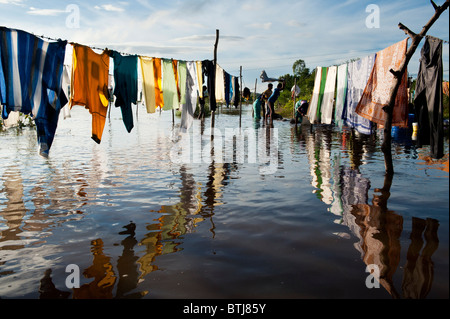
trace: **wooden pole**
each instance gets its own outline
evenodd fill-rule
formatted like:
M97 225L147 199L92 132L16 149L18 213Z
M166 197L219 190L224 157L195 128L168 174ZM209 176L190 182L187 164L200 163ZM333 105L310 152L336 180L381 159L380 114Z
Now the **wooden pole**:
M257 90L257 79L256 77L255 84L255 88L254 93L253 104L256 100L257 91L256 93ZM254 110L252 106L252 118L254 118Z
M389 97L389 102L387 106L382 109L386 112L386 118L384 126L384 139L382 145L382 149L385 159L385 168L386 174L394 174L392 155L392 139L391 132L392 128L393 110L398 90L404 73L410 60L422 39L434 23L449 6L449 0L447 0L442 6L438 6L431 0L431 3L436 11L433 16L423 28L419 34L414 33L401 23L397 26L406 33L412 40L411 46L407 50L406 56L399 68L399 70L395 70L391 69L390 71L394 76L394 81L392 85Z
M242 99L243 97L241 93L243 92L242 85L242 66L240 66L240 95L239 112L239 126L241 127L242 108Z
M219 39L219 31L220 30L216 29L216 38L214 48L214 72L213 70L214 78L214 84L215 82L216 71L217 59L217 51ZM215 124L215 110L211 110L211 128L214 128ZM214 130L212 130L212 137L214 134ZM215 91L215 87L211 89Z
M293 118L295 118L295 111L296 95L295 97L296 93L296 80L297 80L295 76L294 78L294 85L293 100Z

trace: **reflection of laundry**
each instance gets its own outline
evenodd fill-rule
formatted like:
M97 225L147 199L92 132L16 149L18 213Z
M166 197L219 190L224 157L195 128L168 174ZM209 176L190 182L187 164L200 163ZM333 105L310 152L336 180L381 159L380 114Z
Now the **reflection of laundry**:
M428 218L427 220L413 217L412 222L411 242L407 254L407 261L404 270L404 275L402 285L403 294L404 298L422 299L426 298L431 289L434 276L434 266L431 257L438 247L439 243L437 232L439 225L437 220Z
M113 296L112 292L117 278L114 273L113 266L111 263L111 258L104 254L104 245L102 239L96 239L91 242L92 247L91 249L93 256L93 261L91 266L84 270L83 275L87 278L95 278L90 283L84 284L78 288L73 288L73 299L111 299Z
M398 298L399 294L394 286L393 277L399 265L401 248L400 242L400 238L403 228L403 218L399 215L385 209L377 205L359 204L353 206L351 213L356 219L356 223L359 227L359 233L362 240L360 248L363 253L362 258L366 265L377 265L380 272L380 283L394 298Z

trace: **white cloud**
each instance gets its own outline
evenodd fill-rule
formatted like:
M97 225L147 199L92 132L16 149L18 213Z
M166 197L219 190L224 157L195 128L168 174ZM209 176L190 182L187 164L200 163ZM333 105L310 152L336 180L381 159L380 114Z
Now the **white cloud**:
M95 5L95 9L101 10L102 9L106 11L113 12L121 12L126 11L122 8L118 7L111 4L104 4L106 5L96 6Z
M269 22L265 23L255 23L247 25L245 26L247 27L259 29L269 30L271 28L272 24L272 22Z
M56 16L58 15L66 12L65 10L51 9L39 9L32 7L31 6L27 12L27 14L43 16Z
M0 0L0 4L6 4L19 5L23 5L23 0Z

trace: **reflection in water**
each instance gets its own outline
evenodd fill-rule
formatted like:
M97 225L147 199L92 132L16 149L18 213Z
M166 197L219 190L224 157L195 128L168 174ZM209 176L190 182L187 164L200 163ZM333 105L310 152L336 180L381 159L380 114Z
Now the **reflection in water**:
M87 278L95 278L91 282L73 290L73 298L80 299L88 299L99 298L103 299L116 298L140 298L146 295L149 291L136 291L140 282L149 274L158 269L155 263L155 257L180 251L183 235L193 232L198 223L208 219L211 224L210 230L214 237L215 226L213 220L214 208L221 203L222 189L225 185L230 173L229 164L218 164L212 163L209 167L209 172L205 190L202 194L200 185L195 182L193 174L189 173L185 166L180 167L181 186L180 191L180 202L173 205L163 205L158 212L160 216L155 223L147 225L147 232L139 242L135 237L136 223L131 223L123 227L126 229L118 234L128 236L120 242L123 247L122 255L118 258L117 265L118 275L115 274L111 258L104 254L104 243L100 238L92 242L93 264L82 273ZM136 256L134 248L138 245L145 248L142 256ZM114 297L114 286L118 286Z
M369 198L370 180L360 174L360 167L364 162L363 158L369 156L373 149L373 141L344 133L342 135L341 145L348 150L350 167L341 166L341 152L334 157L334 164L331 160L330 139L318 128L315 132L315 136L311 135L306 138L306 144L312 179L311 183L319 199L329 206L329 211L341 218L335 222L347 227L360 241L354 245L361 254L361 258L366 265L376 265L380 271L380 283L393 298L426 298L431 289L433 278L433 263L431 257L438 247L439 242L437 234L438 226L438 221L431 219L424 220L416 217L412 217L412 229L406 263L403 273L402 292L398 291L394 284L394 275L400 266L401 252L401 244L400 240L403 229L404 218L393 211L389 210L387 205L390 194L393 176L386 175L383 187L375 190L371 204L369 204ZM345 238L351 238L348 234L342 232L335 234ZM423 235L426 241L424 245Z

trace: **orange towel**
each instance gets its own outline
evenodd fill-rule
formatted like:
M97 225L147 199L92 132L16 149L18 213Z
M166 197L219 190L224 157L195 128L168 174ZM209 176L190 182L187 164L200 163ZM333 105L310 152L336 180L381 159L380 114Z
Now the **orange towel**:
M108 88L109 56L109 51L105 50L102 54L97 54L89 47L77 44L73 44L73 68L70 105L81 105L86 107L92 115L92 138L95 142L100 143L105 124L108 107Z
M161 59L159 58L153 58L154 77L155 83L155 91L156 97L155 95L156 102L156 106L160 106L162 108L164 107L164 103L162 87L162 70Z
M394 77L390 69L398 70L406 55L408 38L405 39L377 53L375 63L369 80L364 91L362 98L356 108L356 113L365 118L384 126L386 115L382 108L388 105L389 95ZM401 84L398 90L393 111L393 115L392 126L407 127L408 120L407 71L406 70L401 80Z

